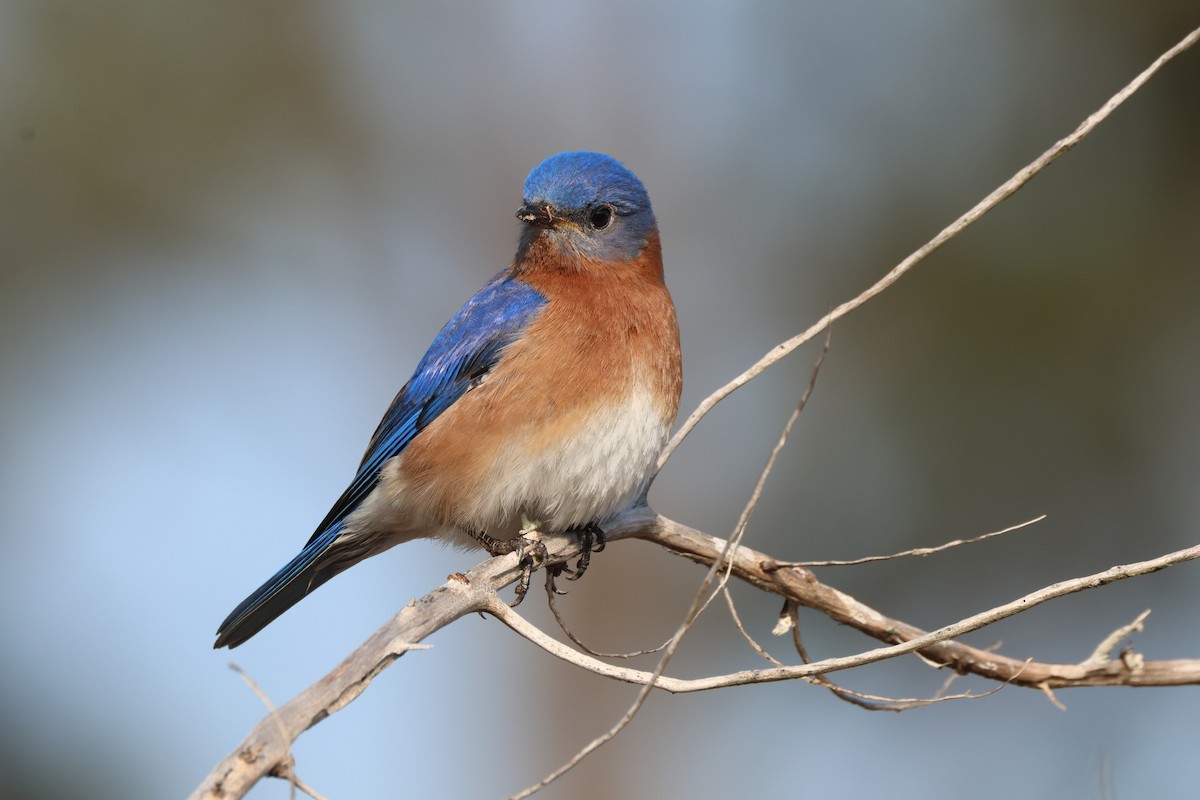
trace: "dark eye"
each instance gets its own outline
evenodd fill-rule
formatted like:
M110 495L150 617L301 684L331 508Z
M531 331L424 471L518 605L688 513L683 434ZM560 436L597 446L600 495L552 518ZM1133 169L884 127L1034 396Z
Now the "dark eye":
M589 215L588 220L591 227L596 230L603 230L609 227L612 223L614 212L612 207L608 205L601 205L592 210Z

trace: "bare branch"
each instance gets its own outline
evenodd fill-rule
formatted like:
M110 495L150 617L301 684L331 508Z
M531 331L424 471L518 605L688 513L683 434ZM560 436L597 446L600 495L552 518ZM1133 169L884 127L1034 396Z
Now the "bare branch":
M1100 665L1027 663L947 640L1069 592L1090 589L1200 557L1200 546L1048 587L1004 606L930 633L889 617L824 584L803 568L764 570L775 561L764 554L688 528L641 506L619 514L610 524L605 536L610 543L636 536L705 565L728 564L732 576L806 606L879 640L900 643L849 657L827 659L810 664L685 681L596 662L617 679L676 692L697 691L742 683L781 680L831 672L914 651L938 664L983 677L1046 690L1060 687L1112 685L1149 686L1200 684L1200 659L1159 661L1117 658ZM520 577L516 554L487 560L465 575L458 575L418 601L411 602L329 674L258 723L238 748L219 763L190 798L215 800L241 797L262 777L273 774L286 775L289 748L300 734L354 700L376 675L427 636L460 617L478 611L490 612L515 628L496 592ZM545 536L549 564L562 563L579 555L579 540L570 534ZM586 657L559 643L547 651L583 666ZM531 638L539 643L554 641L540 632Z
M1183 685L1200 683L1200 660L1146 661L1141 670L1132 669L1119 660L1107 661L1103 668L1094 669L1075 664L1027 663L947 640L1021 612L1048 600L1200 558L1200 544L1146 561L1115 567L1099 573L1055 584L931 633L890 617L819 581L810 571L801 568L773 569L777 561L744 545L731 554L733 575L762 589L790 598L835 620L906 652L915 652L939 665L1022 686L1037 686L1044 682L1050 687L1116 685ZM725 542L661 517L658 525L639 536L704 565L721 558ZM788 668L791 677L858 666L900 652L882 648L845 659L828 659L805 666Z
M241 797L261 778L270 774L287 775L291 744L306 730L350 703L366 688L376 675L409 650L421 649L417 642L464 615L485 609L497 590L515 581L520 574L516 554L488 560L465 576L457 576L419 601L411 602L326 676L258 723L237 749L218 764L190 797L194 800L215 800Z
M1152 559L1111 568L1102 572L1054 584L928 633L888 618L832 588L808 581L809 588L821 587L816 593L794 589L783 581L771 584L771 590L784 593L805 606L835 596L852 608L859 620L840 619L836 608L821 606L817 609L876 638L898 643L849 656L829 658L799 665L753 670L687 680L666 677L659 670L653 673L609 665L574 650L547 636L498 600L487 610L521 635L561 659L607 677L677 693L703 691L730 686L789 680L839 671L918 651L941 664L1017 685L1046 689L1072 686L1123 685L1146 685L1146 673L1153 668L1157 685L1200 684L1200 660L1146 662L1140 672L1131 671L1120 660L1086 661L1076 664L1054 664L1013 660L950 640L1059 597L1160 570L1200 557L1200 545ZM692 557L697 552L688 546L686 553L680 545L694 537L704 542L707 554L702 563L732 562L733 574L765 588L760 554L743 546L726 554L721 541L659 517L654 532L640 536Z

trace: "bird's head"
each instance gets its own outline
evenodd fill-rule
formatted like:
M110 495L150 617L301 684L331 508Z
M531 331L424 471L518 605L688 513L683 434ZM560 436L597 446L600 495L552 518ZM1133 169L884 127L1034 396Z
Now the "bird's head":
M523 249L540 237L549 237L560 247L598 261L629 261L639 256L657 227L648 195L640 180L618 161L606 155L583 151L560 153L545 160L531 171L523 186L523 204L516 214L525 224L522 239Z

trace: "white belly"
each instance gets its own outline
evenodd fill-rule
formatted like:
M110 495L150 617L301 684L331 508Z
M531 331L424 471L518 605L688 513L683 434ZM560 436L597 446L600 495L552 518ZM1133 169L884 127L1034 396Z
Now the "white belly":
M657 459L669 435L669 420L664 420L649 393L635 386L623 404L593 413L575 435L557 445L535 452L520 439L503 448L460 513L491 535L499 539L515 537L524 516L537 523L542 530L558 532L601 521L632 504L646 488Z

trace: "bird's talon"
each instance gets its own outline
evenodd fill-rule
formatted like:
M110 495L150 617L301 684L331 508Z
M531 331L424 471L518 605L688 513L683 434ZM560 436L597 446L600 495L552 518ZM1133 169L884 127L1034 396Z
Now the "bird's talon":
M536 537L536 530L520 536L507 543L512 546L509 552L517 552L521 574L514 591L515 595L510 607L515 607L522 602L529 588L532 572L544 564L549 556L545 543Z
M567 592L558 588L556 584L556 578L565 572L570 573L569 568L562 564L547 569L546 578L546 587L547 591L559 596L565 596Z
M575 568L574 574L566 576L568 580L575 581L582 577L590 565L591 553L598 552L604 549L605 539L603 530L594 523L589 523L582 528L577 530L576 533L580 540L581 552Z
M531 575L533 568L532 563L522 558L521 564L522 570L514 591L514 598L509 607L516 608L524 599L529 589Z
M581 554L576 564L576 567L573 573L566 576L568 580L575 581L582 577L590 564L590 553L585 549Z

